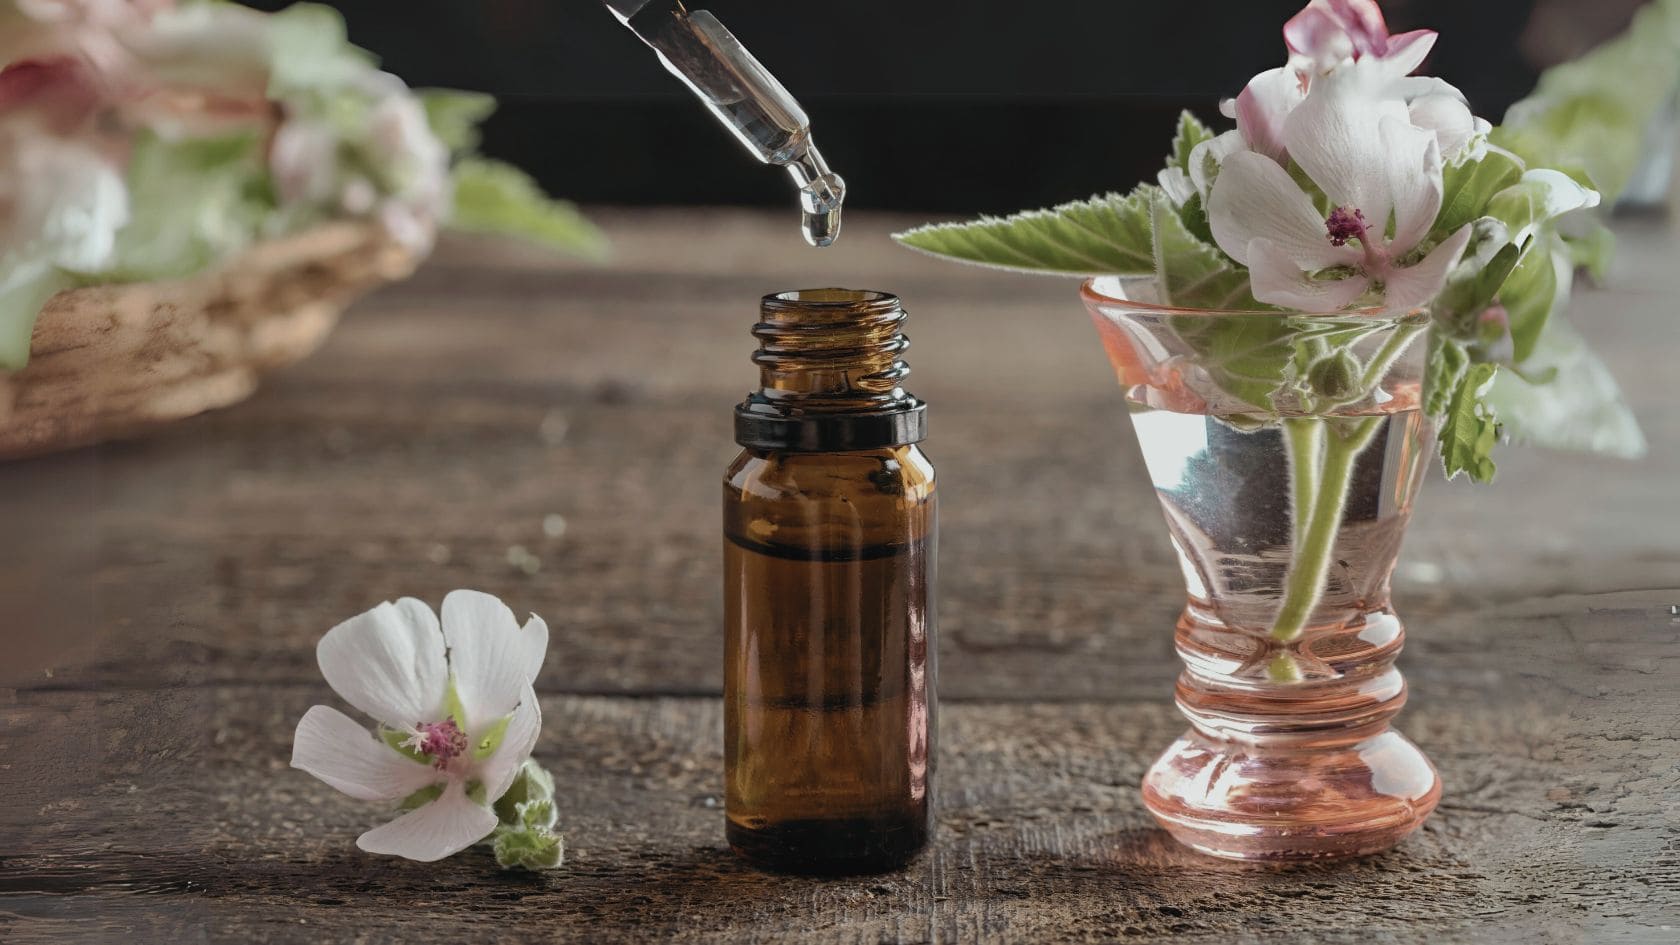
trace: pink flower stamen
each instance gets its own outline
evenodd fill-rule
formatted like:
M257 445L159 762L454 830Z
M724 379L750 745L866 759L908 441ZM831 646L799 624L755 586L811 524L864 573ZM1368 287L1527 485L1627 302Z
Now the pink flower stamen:
M1344 206L1335 209L1326 220L1328 236L1333 246L1345 246L1349 241L1357 239L1364 242L1367 228L1366 222L1361 210Z
M440 770L446 769L453 760L465 752L468 746L467 734L457 724L452 717L440 722L421 723L405 744L432 758L434 767Z

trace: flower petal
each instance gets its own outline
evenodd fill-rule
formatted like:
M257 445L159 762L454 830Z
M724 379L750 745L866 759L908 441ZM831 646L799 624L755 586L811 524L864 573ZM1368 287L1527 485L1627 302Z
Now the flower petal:
M523 654L523 663L527 682L534 683L539 674L547 652L549 637L549 632L546 622L536 614L532 614L519 632L519 641Z
M1189 160L1189 173L1194 187L1206 203L1212 183L1224 161L1229 155L1246 150L1247 146L1240 132L1232 129L1197 145L1192 151Z
M1295 264L1294 268L1312 270L1357 261L1361 251L1351 246L1336 247L1330 242L1323 219L1309 197L1277 162L1255 152L1239 152L1226 158L1207 201L1210 229L1220 247L1239 263L1249 264L1248 251L1253 240L1265 239L1285 252Z
M1238 129L1249 147L1281 163L1288 157L1283 137L1284 123L1289 114L1304 98L1300 81L1293 70L1281 67L1265 71L1255 76L1236 99L1235 113Z
M477 734L483 727L513 711L530 679L528 673L529 655L518 624L509 608L494 596L473 590L456 590L447 595L442 606L443 634L449 648L449 664L458 698L468 718L456 721L471 733ZM542 637L546 647L546 626Z
M487 807L476 803L466 796L464 784L453 780L438 798L388 823L364 833L358 838L357 847L369 853L398 856L417 861L432 862L456 853L490 834L498 824L498 817Z
M1287 118L1283 136L1290 155L1335 205L1357 208L1381 232L1386 231L1391 204L1387 155L1378 129L1383 116L1406 119L1404 100L1383 93L1385 82L1377 60L1365 59L1337 70L1315 81L1307 97Z
M346 795L362 800L396 801L436 781L439 775L432 767L405 757L377 739L360 724L343 713L330 707L318 705L308 710L298 724L295 734L291 766L306 772Z
M1315 280L1302 270L1282 247L1266 239L1255 239L1249 246L1251 287L1255 298L1266 303L1309 314L1332 313L1345 308L1369 289L1369 279L1361 274L1338 280Z
M506 792L524 761L532 754L541 728L541 713L537 697L533 689L528 685L518 707L509 721L500 744L479 766L478 774L486 789L486 797L493 802Z
M444 656L444 640L439 632L437 618L423 602L406 597L395 604L386 602L331 629L318 644L317 657L321 672L335 692L359 710L394 728L409 729L424 721L435 721L446 694L448 669Z
M1392 271L1384 282L1384 307L1388 310L1398 312L1412 311L1428 304L1440 293L1452 268L1458 263L1471 236L1472 224L1467 224L1440 244L1423 259L1411 267Z
M1440 209L1443 197L1443 175L1441 150L1435 133L1399 119L1386 117L1379 123L1382 142L1388 156L1389 187L1394 203L1395 232L1389 243L1389 253L1396 258L1408 252L1428 234Z
M1387 37L1386 49L1381 58L1383 66L1390 75L1407 76L1417 69L1427 57L1438 39L1438 33L1432 30L1423 29Z

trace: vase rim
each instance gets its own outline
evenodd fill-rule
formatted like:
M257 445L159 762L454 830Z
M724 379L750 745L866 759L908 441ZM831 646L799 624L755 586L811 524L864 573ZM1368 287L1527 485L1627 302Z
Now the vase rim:
M1427 316L1427 311L1421 308L1397 313L1374 307L1328 312L1309 312L1281 309L1215 309L1172 306L1125 297L1099 287L1099 283L1122 284L1123 277L1112 275L1086 277L1081 286L1081 297L1088 304L1122 306L1143 313L1196 317L1225 317L1229 316L1346 319L1351 317L1399 322Z

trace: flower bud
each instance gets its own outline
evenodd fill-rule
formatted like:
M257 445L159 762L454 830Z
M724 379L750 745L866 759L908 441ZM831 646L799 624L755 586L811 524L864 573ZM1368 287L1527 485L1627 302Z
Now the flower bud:
M1308 385L1315 394L1332 401L1341 402L1354 398L1358 393L1360 365L1348 352L1337 350L1319 359L1309 367L1307 375Z

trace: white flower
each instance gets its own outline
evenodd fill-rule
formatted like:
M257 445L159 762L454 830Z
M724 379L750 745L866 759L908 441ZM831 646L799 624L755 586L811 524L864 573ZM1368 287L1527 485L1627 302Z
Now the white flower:
M1255 299L1276 305L1311 312L1340 311L1374 290L1381 293L1385 309L1403 311L1426 305L1438 294L1471 235L1468 224L1418 260L1414 252L1432 228L1442 202L1442 157L1436 133L1411 125L1403 102L1373 94L1371 66L1358 62L1319 81L1284 123L1282 138L1291 158L1329 199L1331 210L1327 217L1281 164L1266 155L1246 150L1226 157L1212 186L1208 202L1209 224L1216 241L1230 257L1249 267Z
M1247 148L1262 153L1283 165L1289 158L1282 134L1287 117L1303 102L1315 83L1336 72L1358 64L1384 97L1398 98L1408 105L1412 125L1436 132L1444 159L1451 162L1488 132L1492 125L1472 114L1464 94L1441 79L1409 76L1422 64L1439 36L1434 30L1418 30L1391 36L1375 0L1313 0L1285 25L1284 34L1290 54L1289 65L1257 74L1237 98L1220 103L1223 114L1235 120Z
M541 719L533 684L547 648L547 625L534 614L521 629L510 610L492 595L458 589L444 599L441 624L427 604L409 597L382 604L331 629L318 644L318 664L328 683L346 702L383 724L378 736L338 710L318 704L307 711L297 727L291 764L354 798L392 803L424 801L395 820L360 835L357 846L368 852L431 862L453 854L490 835L499 822L490 806L507 790L536 743Z

